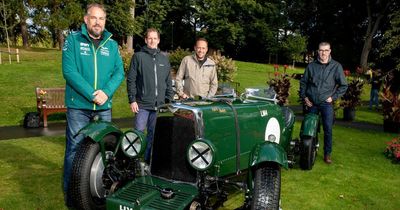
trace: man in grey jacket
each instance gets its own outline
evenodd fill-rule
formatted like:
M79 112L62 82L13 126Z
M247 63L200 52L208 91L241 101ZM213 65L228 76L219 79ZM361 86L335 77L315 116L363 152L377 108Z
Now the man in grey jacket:
M137 130L144 131L147 126L147 146L145 154L145 160L149 161L155 126L156 124L157 107L172 99L173 95L172 84L170 73L171 68L168 58L160 52L158 45L160 41L160 34L155 28L150 28L146 31L145 38L145 42L147 45L143 47L141 51L134 54L132 58L129 71L127 75L127 86L128 98L130 105L131 111L136 114L135 123L135 127Z
M300 96L310 113L321 113L323 129L324 131L324 161L328 164L332 163L331 157L332 147L332 130L334 118L333 102L344 94L347 89L347 84L341 64L332 59L330 44L327 42L321 42L319 45L318 54L318 58L307 66L300 82Z
M207 40L203 38L197 39L194 47L195 53L194 55L189 55L183 58L177 73L176 80L176 85L177 93L180 98L194 98L198 96L205 98L208 98L214 96L217 90L218 86L216 67L215 62L207 57L206 54L208 50L208 44Z

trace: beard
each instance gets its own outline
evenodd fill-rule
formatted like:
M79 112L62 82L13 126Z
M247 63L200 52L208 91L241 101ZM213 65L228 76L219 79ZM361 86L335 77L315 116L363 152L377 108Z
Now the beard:
M94 27L99 26L97 25L93 26L92 28L88 28L88 33L94 37L99 38L100 38L104 30L104 29L99 30L101 31L96 31L95 32Z

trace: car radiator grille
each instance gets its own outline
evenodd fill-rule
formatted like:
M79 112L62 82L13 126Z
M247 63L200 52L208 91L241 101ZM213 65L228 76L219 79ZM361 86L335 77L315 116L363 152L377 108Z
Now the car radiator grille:
M173 117L160 117L158 118L155 132L152 155L151 170L152 174L156 176L163 177L167 179L194 183L196 180L196 172L189 164L186 158L186 151L188 146L195 138L194 124L193 120L183 117L175 116Z

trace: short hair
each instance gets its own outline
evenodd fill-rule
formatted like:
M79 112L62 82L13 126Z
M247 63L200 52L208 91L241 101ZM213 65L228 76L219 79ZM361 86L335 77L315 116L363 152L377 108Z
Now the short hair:
M158 38L160 38L160 34L158 30L154 28L148 28L145 33L144 38L147 38L148 34L152 32L156 32L158 36Z
M86 15L89 15L89 13L88 13L90 9L96 7L100 9L106 14L106 10L104 6L104 5L97 3L90 3L92 4L88 4L86 8Z
M208 47L208 42L205 38L201 37L200 37L196 39L195 46L197 45L197 42L202 41L206 42L206 43Z
M329 46L330 48L330 43L328 42L320 42L319 47L324 46Z

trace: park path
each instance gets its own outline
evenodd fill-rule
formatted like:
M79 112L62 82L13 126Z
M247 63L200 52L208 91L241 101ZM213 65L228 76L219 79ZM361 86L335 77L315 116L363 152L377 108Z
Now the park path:
M41 128L31 128L27 129L20 126L8 126L0 127L0 140L6 140L13 139L34 137L47 136L59 136L65 134L65 122L59 122L55 123L49 123L48 128L39 127ZM346 127L353 128L365 131L383 131L383 127L382 124L377 124L362 122L352 122L344 121L340 119L336 119L335 124ZM112 120L118 127L123 128L129 128L133 126L133 118L117 118ZM297 106L292 106L294 107L290 107L295 113L299 113L301 111L301 107ZM296 120L301 121L304 117L300 115L296 115Z

